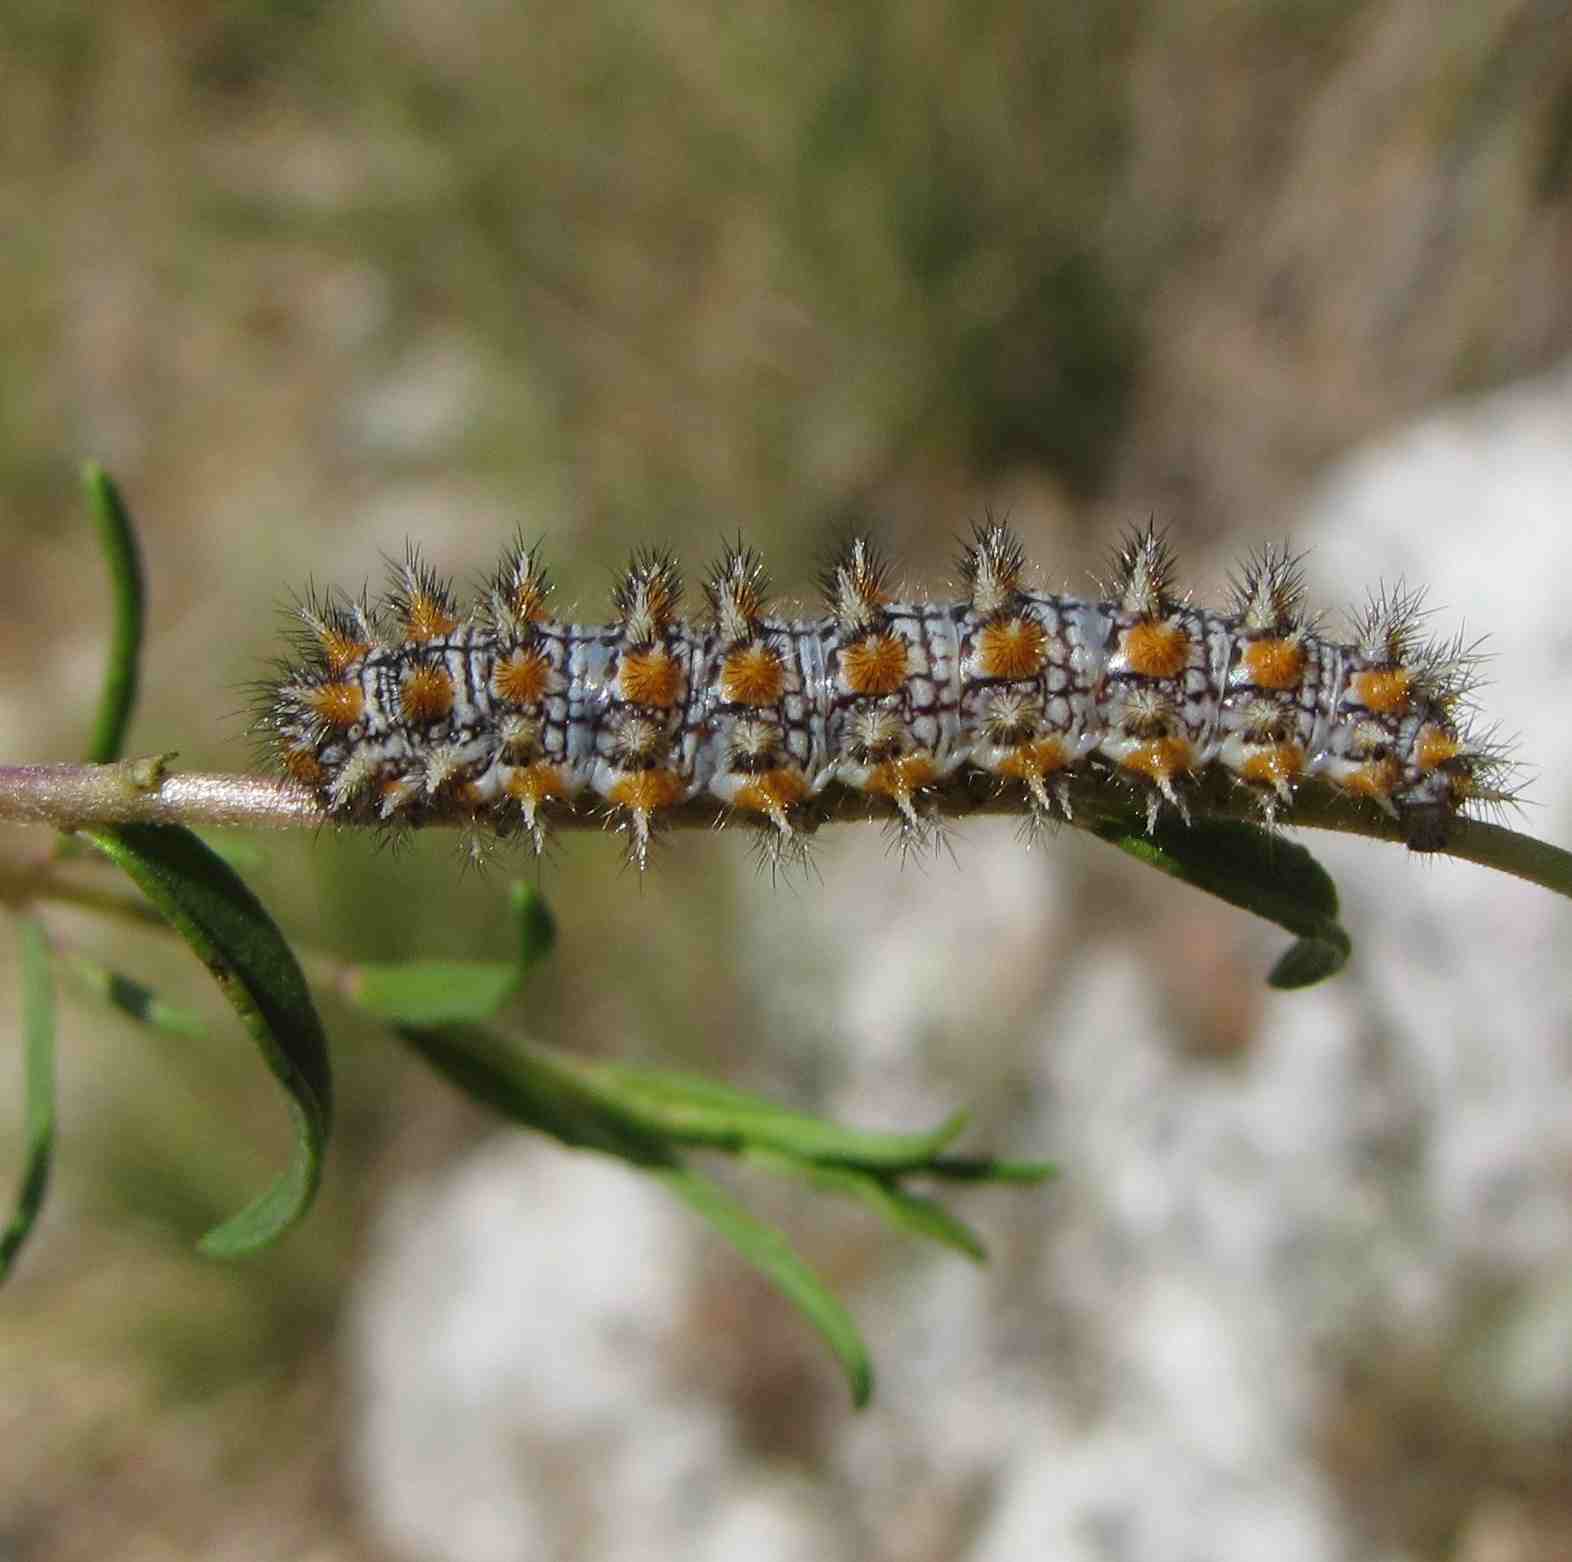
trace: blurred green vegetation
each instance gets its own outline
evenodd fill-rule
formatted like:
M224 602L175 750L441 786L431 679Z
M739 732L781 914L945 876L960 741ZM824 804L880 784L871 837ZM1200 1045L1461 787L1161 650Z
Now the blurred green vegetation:
M851 496L823 490L824 442L867 445L852 491L934 444L976 471L1039 463L1081 495L1098 484L1122 431L1142 345L1142 299L1152 267L1118 251L1108 224L1130 143L1123 77L1144 6L1040 7L1018 3L873 9L615 7L469 13L291 4L8 7L0 35L32 111L12 111L9 138L43 188L62 164L82 203L104 193L83 161L111 137L144 154L125 173L136 210L120 256L176 315L247 307L227 290L250 250L291 246L373 267L386 291L385 344L457 317L490 361L498 393L464 442L480 463L539 460L517 441L516 399L544 405L555 452L592 486L577 502L660 518L723 500L689 458L691 439L644 438L630 420L713 421L734 464L792 520L814 526ZM59 427L40 417L36 386L58 376L73 224L26 225L5 292L16 311L4 402L8 487L58 450ZM246 138L283 138L280 163ZM286 322L254 318L263 334Z

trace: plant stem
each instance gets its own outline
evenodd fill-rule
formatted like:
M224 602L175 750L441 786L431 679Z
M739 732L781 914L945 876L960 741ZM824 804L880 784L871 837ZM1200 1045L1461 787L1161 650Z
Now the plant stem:
M72 764L0 767L0 822L43 824L67 831L97 824L153 823L258 828L314 828L330 821L315 797L304 788L262 776L168 773L165 756L128 760L106 765Z
M311 791L291 782L261 776L171 772L165 756L153 756L105 765L75 764L0 767L0 822L47 825L65 831L101 824L162 823L198 828L317 829L336 822ZM1461 817L1452 822L1445 853L1517 876L1560 894L1572 896L1572 854L1499 825ZM1325 829L1402 843L1402 823L1319 787L1306 786L1296 795L1292 826ZM936 790L925 801L937 818L950 819L1024 812L1022 800L1015 794L965 782ZM1110 795L1106 780L1091 778L1071 791L1075 826L1085 827L1128 819L1132 833L1141 834L1142 800ZM808 834L827 823L867 821L884 817L863 795L832 787L805 810L801 828ZM1236 787L1202 783L1191 804L1197 814L1259 820L1259 807L1252 795ZM713 828L728 812L712 800L698 798L661 812L662 828ZM555 811L552 829L604 829L608 815L601 806ZM456 809L452 814L424 817L421 822L460 828L475 821Z

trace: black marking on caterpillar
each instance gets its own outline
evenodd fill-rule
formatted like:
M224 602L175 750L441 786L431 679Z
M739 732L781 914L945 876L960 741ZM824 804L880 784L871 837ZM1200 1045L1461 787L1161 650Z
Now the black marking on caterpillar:
M573 624L549 617L550 582L535 547L516 541L468 613L411 546L380 605L314 589L296 603L297 655L264 690L260 722L285 773L313 787L332 816L399 827L458 816L501 835L525 831L539 850L550 812L597 798L628 833L634 861L645 865L652 831L669 809L704 796L763 825L770 862L795 860L817 797L839 786L885 806L908 845L932 835L925 799L984 780L1017 796L1031 828L1071 809L1070 781L1114 780L1145 793L1149 828L1166 805L1186 816L1204 781L1221 774L1254 792L1266 822L1290 818L1296 785L1314 779L1400 819L1412 850L1443 849L1452 819L1471 804L1505 801L1510 764L1499 743L1469 731L1479 646L1421 639L1421 594L1380 590L1355 617L1352 643L1325 638L1305 611L1300 561L1280 547L1255 553L1234 577L1231 608L1211 612L1173 595L1171 553L1154 526L1126 536L1099 601L1027 590L1024 550L1010 529L991 520L975 528L958 564L967 596L923 602L891 595L888 566L864 537L849 539L822 576L827 615L795 620L767 615L768 580L760 559L738 540L707 574L703 620L681 618L682 581L673 557L660 551L637 552L613 592L613 622Z

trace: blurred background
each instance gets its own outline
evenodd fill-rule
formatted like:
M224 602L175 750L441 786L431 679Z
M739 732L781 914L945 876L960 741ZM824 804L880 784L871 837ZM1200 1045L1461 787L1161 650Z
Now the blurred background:
M83 742L104 654L108 599L76 483L88 455L121 479L143 528L154 613L135 751L175 750L190 768L246 769L245 686L278 650L278 606L308 578L357 586L409 539L466 581L489 569L515 525L543 535L563 605L595 618L631 545L670 545L693 574L738 530L767 555L784 601L807 601L824 538L851 519L876 525L911 583L946 590L958 536L989 507L1011 516L1049 588L1083 590L1123 526L1159 516L1205 602L1250 546L1289 536L1328 609L1401 576L1430 588L1438 627L1490 633L1496 686L1484 697L1530 765L1525 829L1572 840L1566 583L1572 576L1572 17L1564 0L1187 0L1046 5L970 0L848 6L468 0L5 0L0 29L0 738L11 761L73 758ZM193 1240L262 1183L286 1141L276 1092L186 953L62 914L57 938L148 978L213 1021L206 1042L167 1039L63 992L62 1134L52 1203L0 1305L0 1558L721 1559L960 1562L1553 1562L1572 1551L1572 917L1537 890L1379 844L1307 838L1341 883L1356 959L1325 989L1280 996L1263 985L1281 935L1064 831L1028 854L1005 820L956 831L953 858L901 867L872 827L826 831L810 879L772 886L737 833L674 839L641 886L609 838L566 838L542 870L561 940L515 1019L531 1035L590 1053L690 1068L866 1125L914 1127L969 1105L976 1146L1059 1159L1057 1184L960 1199L994 1252L985 1270L886 1233L858 1210L749 1180L742 1186L852 1302L882 1372L874 1409L858 1417L816 1339L715 1239L628 1171L510 1133L330 1002L341 1106L327 1189L305 1229L243 1268L200 1261ZM252 883L303 948L365 958L504 954L507 873L461 873L451 837L392 852L328 835L263 841ZM0 1112L0 1165L11 1165L18 1111Z

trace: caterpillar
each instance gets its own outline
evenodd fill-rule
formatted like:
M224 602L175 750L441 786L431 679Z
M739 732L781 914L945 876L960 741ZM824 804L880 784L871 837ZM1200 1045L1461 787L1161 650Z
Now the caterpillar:
M759 824L773 856L797 847L822 795L837 788L866 795L908 838L920 840L945 789L987 781L1015 799L1031 826L1072 813L1071 781L1127 786L1145 799L1148 830L1166 806L1186 817L1203 780L1223 774L1255 796L1263 822L1291 821L1296 787L1314 780L1396 817L1412 850L1444 849L1452 822L1468 805L1506 800L1507 756L1491 735L1470 732L1480 647L1421 638L1422 594L1379 589L1354 617L1351 641L1327 639L1306 609L1301 560L1282 545L1258 550L1231 579L1232 605L1212 612L1174 594L1172 552L1155 525L1126 536L1099 599L1028 590L1024 548L1005 523L976 524L958 562L965 595L932 601L896 598L887 562L865 536L850 537L821 576L827 612L807 619L769 616L765 565L740 539L726 548L702 584L708 610L696 620L681 617L682 577L669 552L638 550L614 587L612 622L590 625L554 620L540 546L516 539L468 612L411 545L381 603L310 589L295 605L295 653L263 688L261 722L282 772L314 789L331 818L396 826L457 818L543 846L551 814L596 799L628 834L631 858L642 868L663 814L698 797Z

